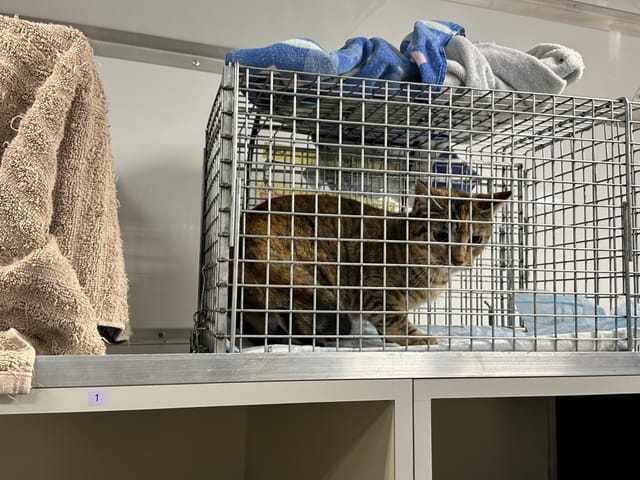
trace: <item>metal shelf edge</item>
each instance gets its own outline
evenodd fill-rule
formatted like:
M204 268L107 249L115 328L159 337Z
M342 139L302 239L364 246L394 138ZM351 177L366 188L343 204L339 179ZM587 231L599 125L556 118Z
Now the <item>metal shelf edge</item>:
M186 384L282 381L450 378L550 377L613 376L640 375L640 353L630 352L589 353L517 352L398 352L344 353L203 354L157 354L90 356L41 356L36 358L33 388Z

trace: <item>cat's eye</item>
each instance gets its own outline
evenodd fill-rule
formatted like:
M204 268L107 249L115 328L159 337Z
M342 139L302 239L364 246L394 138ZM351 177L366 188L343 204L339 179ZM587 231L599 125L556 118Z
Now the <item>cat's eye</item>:
M471 242L474 244L481 244L483 241L483 237L478 235L473 235L471 238Z
M449 238L449 236L448 232L444 231L438 231L440 232L435 232L433 233L434 239L438 242L448 242Z

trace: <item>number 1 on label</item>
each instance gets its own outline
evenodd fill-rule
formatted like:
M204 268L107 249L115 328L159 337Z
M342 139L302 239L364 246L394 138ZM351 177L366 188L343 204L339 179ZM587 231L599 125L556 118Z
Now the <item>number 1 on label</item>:
M89 391L88 400L88 405L91 406L104 406L104 391L100 390L96 391Z

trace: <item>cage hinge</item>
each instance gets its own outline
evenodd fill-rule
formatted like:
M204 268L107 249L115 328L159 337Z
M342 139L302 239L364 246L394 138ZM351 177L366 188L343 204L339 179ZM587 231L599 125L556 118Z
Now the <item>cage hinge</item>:
M229 283L227 282L217 282L216 285L216 287L229 287Z

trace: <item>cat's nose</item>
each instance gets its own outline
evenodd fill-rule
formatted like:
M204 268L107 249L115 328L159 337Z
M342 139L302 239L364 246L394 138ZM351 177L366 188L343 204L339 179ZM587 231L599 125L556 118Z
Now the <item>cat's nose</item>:
M466 262L466 257L462 256L456 256L452 257L452 264L455 266L461 266L466 265L467 261Z
M452 265L457 266L463 266L468 264L467 252L463 249L458 249L451 252L451 261Z

